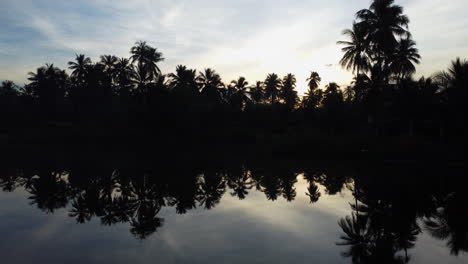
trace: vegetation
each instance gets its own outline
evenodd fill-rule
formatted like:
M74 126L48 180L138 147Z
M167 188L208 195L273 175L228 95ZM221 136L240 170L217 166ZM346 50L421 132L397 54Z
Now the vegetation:
M301 98L296 91L297 77L291 74L281 77L274 73L268 74L265 80L250 83L243 77L226 84L215 70L209 68L199 73L182 65L177 66L174 73L163 74L158 66L164 61L163 54L143 41L137 42L130 50L131 58L118 58L112 55L103 55L97 63L79 53L74 60L69 62L69 72L48 63L29 74L29 83L20 87L6 80L0 87L0 117L4 125L1 134L5 135L8 143L21 142L53 141L54 133L67 137L68 142L88 141L93 138L97 141L110 134L120 142L142 137L152 138L155 133L177 134L189 141L195 141L201 138L211 138L211 142L230 141L235 137L240 141L253 135L274 134L286 141L292 138L290 134L305 130L308 135L349 135L360 134L363 138L371 136L415 136L453 139L466 136L466 107L464 103L468 86L468 62L459 58L453 61L449 69L427 78L412 79L421 58L408 26L409 20L401 6L395 5L393 0L374 0L368 9L359 10L351 28L343 32L347 40L337 42L343 46L344 55L340 62L342 66L355 74L351 85L326 84L324 89L320 89L321 79L317 72L312 72L307 80L309 91Z

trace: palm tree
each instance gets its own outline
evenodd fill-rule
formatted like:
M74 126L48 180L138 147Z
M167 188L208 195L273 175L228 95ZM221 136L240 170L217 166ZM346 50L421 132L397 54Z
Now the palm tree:
M109 79L112 80L116 74L116 67L119 60L120 59L115 56L111 55L104 55L100 56L100 63L104 66L103 69L106 74L107 74Z
M416 72L416 68L415 68L414 64L419 64L421 57L417 48L415 47L416 43L410 38L404 38L399 41L394 54L392 57L390 66L398 81L407 78L411 75Z
M337 44L346 46L341 49L344 53L343 57L340 61L341 66L348 70L352 70L354 75L355 71L358 76L361 72L361 71L366 72L369 70L370 65L370 61L369 57L367 53L369 48L369 44L367 38L367 33L365 28L354 23L352 29L347 29L343 31L343 35L349 37L350 41L338 41Z
M320 84L321 80L321 78L317 72L311 72L311 74L309 78L307 78L308 86L308 92L306 92L302 103L304 108L312 109L316 107L320 104L321 98L321 90L317 90Z
M75 61L68 61L69 69L73 71L72 72L71 77L75 78L80 82L84 81L88 68L92 63L91 59L83 54L76 54L76 56Z
M299 98L295 89L296 87L296 78L293 74L289 73L284 77L281 92L281 97L283 98L284 102L289 109L294 109L299 100Z
M125 58L120 58L115 65L115 75L116 81L119 87L119 94L123 93L128 95L130 93L132 86L132 79L134 79L135 73L132 64L131 64L129 59Z
M198 77L196 79L200 88L202 94L206 95L210 100L218 102L220 101L220 89L224 89L224 85L222 82L220 75L214 70L210 68L208 68L203 71L205 72L200 72Z
M65 71L60 69L56 67L52 64L46 64L46 65L37 69L36 72L29 72L30 77L27 79L30 81L29 86L32 90L32 94L39 99L39 102L43 110L48 114L53 116L56 112L56 108L59 103L64 97L68 89L68 76Z
M264 86L263 82L259 81L257 81L256 84L249 88L250 92L249 91L251 101L252 101L256 104L258 104L262 102L264 98Z
M196 81L196 71L188 68L183 65L178 65L176 68L176 73L172 73L168 74L169 79L169 87L173 90L178 93L194 95L199 93L198 89L198 85Z
M468 61L458 58L452 62L451 65L447 71L442 71L436 75L436 80L441 84L442 92L446 95L446 99L448 106L450 122L451 126L456 126L452 128L461 131L465 131L466 123L466 104L468 81Z
M0 86L0 97L7 97L16 96L18 93L18 88L15 84L14 82L7 80L6 81L2 81L2 83Z
M245 77L240 77L236 80L232 80L230 85L229 88L232 92L231 99L231 103L236 106L237 109L242 109L245 103L249 101L248 93L247 91L249 83L246 81Z
M408 29L409 17L403 14L403 7L394 4L396 0L373 0L373 1L369 9L363 9L357 12L356 16L359 21L359 25L364 27L368 31L369 37L377 53L383 53L378 55L387 55L391 53L398 43L396 36L409 35Z
M265 85L265 97L271 100L271 104L274 104L277 100L281 86L282 83L277 74L273 73L270 74L269 73L264 83Z
M321 78L317 72L311 72L311 74L309 78L307 78L308 85L309 91L309 93L313 93L319 86L321 81Z
M156 64L164 60L162 53L157 51L157 49L150 46L144 41L138 41L131 49L132 56L130 57L132 62L133 63L137 62L137 72L139 76L140 83L139 86L146 84L140 82L150 82L154 80L161 75L161 70Z

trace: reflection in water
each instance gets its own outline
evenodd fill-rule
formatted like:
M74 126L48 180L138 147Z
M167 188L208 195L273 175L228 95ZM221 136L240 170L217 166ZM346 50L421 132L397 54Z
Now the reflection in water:
M16 169L2 168L0 175L0 186L4 192L12 192L17 188L22 188L29 193L30 204L50 215L62 207L68 209L68 216L83 224L97 217L103 226L111 226L120 223L128 223L131 234L139 240L145 240L163 227L165 221L159 214L164 207L174 207L177 214L184 214L197 208L212 209L219 205L223 196L228 195L243 200L254 190L262 192L267 200L274 201L281 199L290 202L295 200L298 194L295 185L300 177L308 184L306 194L313 205L325 195L337 195L346 188L352 193L354 200L349 204L350 213L339 220L338 224L342 231L336 243L343 257L348 258L354 263L408 263L411 259L411 251L417 243L418 236L424 232L437 239L445 241L451 253L455 255L468 251L468 195L464 190L466 180L458 169L425 169L410 167L395 169L396 166L357 166L317 168L284 166L255 166L244 164L225 165L218 168L199 168L191 163L183 166L161 166L148 169L111 168L77 166L66 169L42 166L38 169Z

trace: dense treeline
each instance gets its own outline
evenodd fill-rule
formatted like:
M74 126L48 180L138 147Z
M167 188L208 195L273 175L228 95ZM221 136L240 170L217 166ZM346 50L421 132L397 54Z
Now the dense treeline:
M413 79L420 56L408 28L409 21L401 6L395 5L393 0L374 0L369 8L357 12L356 19L351 28L342 32L349 40L337 42L343 46L344 55L340 63L356 75L349 86L340 86L336 83L327 83L321 90L321 78L317 72L312 72L307 80L309 91L301 98L296 90L297 79L292 73L282 77L274 73L268 74L265 80L249 83L243 76L226 84L214 69L208 68L200 72L182 65L177 66L174 73L163 74L158 66L164 59L163 54L143 41L139 41L130 50L131 58L121 58L111 55L103 55L96 63L81 53L68 63L69 71L47 64L29 73L29 83L20 87L9 81L4 81L0 87L0 116L3 126L1 133L13 137L23 134L51 136L69 134L72 138L97 137L101 134L120 138L124 136L136 138L155 133L179 134L189 138L233 138L276 133L285 136L291 135L291 131L304 131L308 134L335 135L352 134L369 135L419 135L452 138L464 135L466 107L463 102L468 86L468 62L461 59L454 60L448 69L428 78Z

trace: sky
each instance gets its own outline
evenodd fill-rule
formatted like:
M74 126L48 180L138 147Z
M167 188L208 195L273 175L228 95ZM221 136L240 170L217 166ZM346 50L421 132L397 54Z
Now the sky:
M368 7L371 0L229 0L86 0L74 1L52 0L0 0L2 11L0 18L0 80L12 80L21 85L27 82L27 73L46 63L51 63L65 69L68 61L73 60L76 54L85 54L95 61L104 53L128 58L130 48L137 40L144 40L161 51L166 59L160 66L164 73L173 72L179 63L200 71L208 67L214 68L226 83L243 75L252 84L257 80L264 80L267 74L274 72L281 75L292 73L297 77L299 94L306 91L306 79L311 71L317 71L322 77L322 85L332 81L345 85L351 81L352 74L341 68L338 63L342 55L341 48L335 42L346 39L341 34L344 29L351 27L356 11ZM411 21L410 28L422 56L421 64L417 68L417 75L428 75L446 68L455 57L468 58L468 0L396 0L405 10Z

